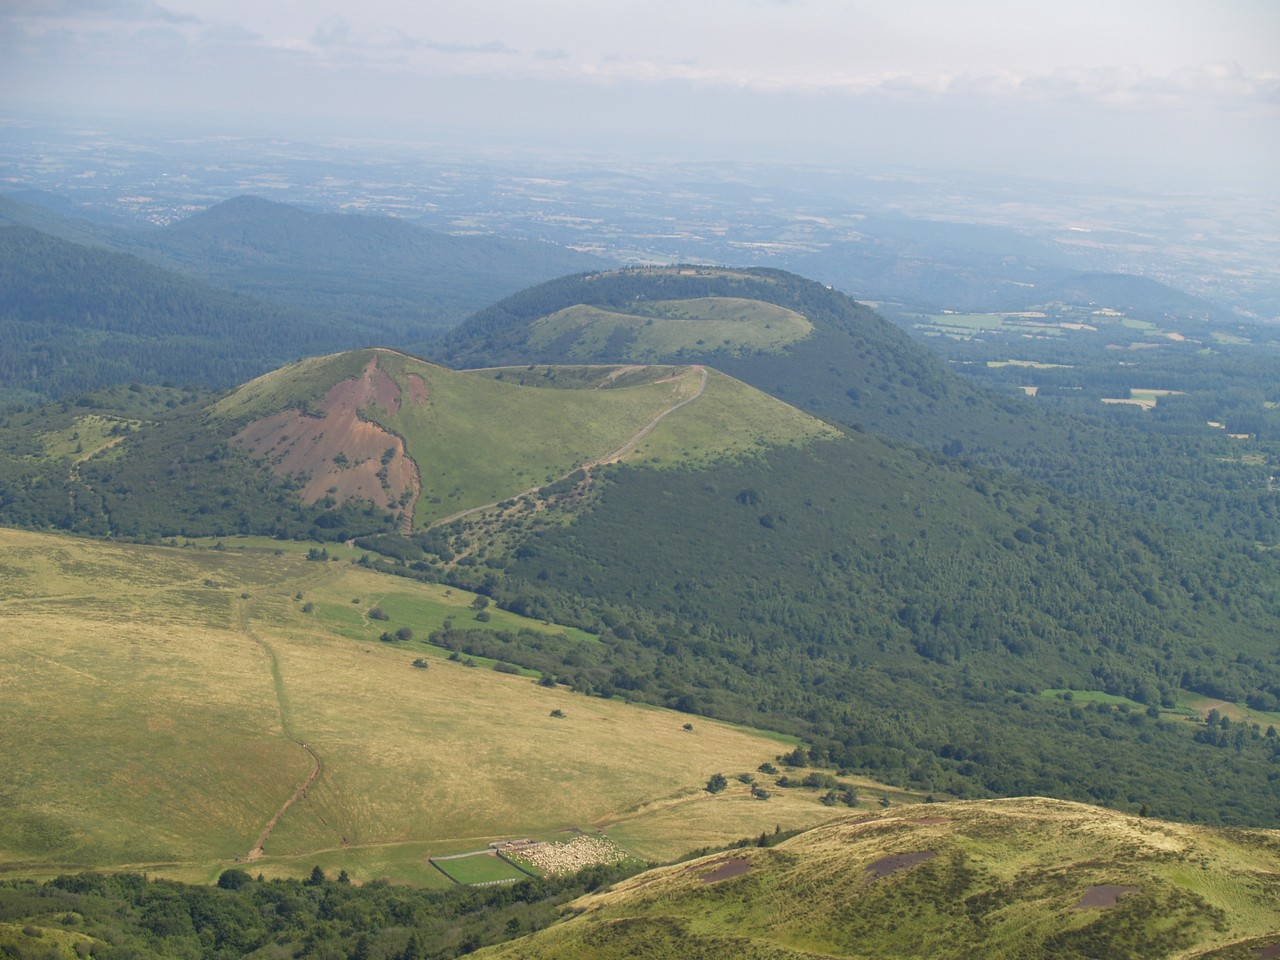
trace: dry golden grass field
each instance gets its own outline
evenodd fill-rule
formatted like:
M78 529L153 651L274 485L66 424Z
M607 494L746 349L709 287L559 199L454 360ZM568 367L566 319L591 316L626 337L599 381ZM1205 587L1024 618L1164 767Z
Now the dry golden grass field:
M686 732L687 715L539 687L532 679L452 662L422 640L448 616L470 616L472 594L373 573L348 561L310 562L295 548L217 549L143 546L0 529L0 875L46 875L75 868L129 868L205 882L253 854L255 873L304 875L314 863L364 879L381 876L422 884L444 882L425 865L426 855L460 852L509 835L555 838L602 827L637 856L663 858L775 828L815 824L833 815L807 791L780 791L763 803L730 792L714 797L700 789L712 773L749 771L788 748L774 737L698 718ZM494 610L491 628L561 629ZM388 645L378 636L409 625L416 640ZM314 773L314 780L281 815L259 850L254 850L270 822ZM372 607L381 605L391 620L368 619Z

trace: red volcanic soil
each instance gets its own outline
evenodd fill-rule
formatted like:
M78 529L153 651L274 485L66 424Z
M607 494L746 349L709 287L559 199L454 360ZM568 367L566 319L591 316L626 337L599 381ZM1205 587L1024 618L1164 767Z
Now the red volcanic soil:
M345 380L332 387L317 406L321 416L305 415L296 410L287 410L251 423L233 437L253 458L267 461L274 475L304 478L300 499L309 504L329 496L338 504L350 499L365 499L387 509L393 508L407 491L410 495L406 508L409 516L421 488L416 464L407 456L402 438L359 416L359 411L376 404L392 415L400 410L401 392L397 384L372 359L359 378ZM412 393L426 395L425 384L419 381Z
M1080 900L1072 909L1079 910L1094 908L1110 909L1116 906L1119 897L1126 894L1139 892L1141 888L1134 886L1110 885L1101 885L1088 888Z
M914 853L890 855L872 863L866 869L877 877L883 877L898 871L906 869L933 858L937 854L933 851L920 851Z
M424 380L418 374L408 374L407 378L410 396L414 401L423 402L428 399L428 390Z

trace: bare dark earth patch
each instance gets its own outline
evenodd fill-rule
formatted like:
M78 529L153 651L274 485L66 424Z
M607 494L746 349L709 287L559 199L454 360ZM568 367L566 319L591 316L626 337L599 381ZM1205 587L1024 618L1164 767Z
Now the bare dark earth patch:
M1254 954L1255 960L1280 960L1280 943L1276 943L1268 946L1254 947Z
M935 857L936 852L927 850L911 853L890 855L872 863L866 869L878 878L912 867Z
M1095 886L1088 888L1080 900L1072 909L1079 910L1094 908L1110 909L1116 906L1119 897L1126 894L1140 892L1140 887L1107 884Z
M701 880L706 883L714 883L734 878L745 874L751 870L752 864L747 858L735 857L721 861L714 861L720 864L716 869L702 876Z

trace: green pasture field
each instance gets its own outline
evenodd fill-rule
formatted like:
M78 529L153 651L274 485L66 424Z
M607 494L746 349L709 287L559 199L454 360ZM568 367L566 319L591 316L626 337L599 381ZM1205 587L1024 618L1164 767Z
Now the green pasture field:
M472 856L435 861L436 866L459 884L473 884L527 879L528 873L519 869L497 856L487 853L479 853Z
M91 414L75 418L72 424L65 428L41 434L39 438L46 458L53 459L76 458L87 458L111 444L115 439L111 431L122 426L134 427L139 425L141 421Z
M972 331L1001 329L1005 324L1005 318L1002 314L986 313L976 314L943 314L931 315L928 319L928 325L946 328L953 328Z
M529 345L538 350L569 335L577 336L569 351L569 358L587 360L601 355L612 337L625 330L632 336L620 359L647 364L679 352L698 353L721 350L733 355L759 351L773 353L812 334L812 324L798 312L760 301L728 297L714 297L637 303L626 313L593 306L575 305L534 322Z
M1246 345L1253 342L1251 339L1236 334L1223 331L1214 330L1210 333L1214 341L1220 344L1229 345Z
M1160 709L1162 714L1194 718L1199 718L1208 714L1210 710L1217 709L1221 715L1231 720L1260 725L1264 729L1270 725L1280 725L1280 712L1258 710L1234 702L1208 697L1185 690L1179 692L1176 707ZM1148 706L1122 696L1114 695L1099 691L1090 691L1055 689L1045 689L1040 692L1041 698L1062 699L1068 692L1073 703L1101 703L1128 707L1135 711L1145 711Z
M424 856L469 851L495 838L589 827L683 791L694 791L676 814L630 816L627 839L643 847L686 850L772 829L781 805L758 801L749 814L719 823L701 809L717 799L699 789L717 771L753 770L783 750L777 738L698 718L693 732L683 730L687 715L540 687L528 678L468 667L434 656L427 670L413 668L414 645L378 643L377 632L409 621L427 629L444 610L470 613L469 595L378 574L348 562L312 563L299 554L118 544L0 529L0 678L4 773L0 781L0 874L44 876L76 869L133 869L206 883L234 864L269 875L305 875L314 864L364 880L385 876L409 883L434 884ZM369 621L364 640L350 635L326 611L351 610L352 626L379 602L395 620ZM316 777L281 816L256 859L246 860L269 822L308 780L318 759ZM562 628L507 617L494 609L490 627ZM817 824L833 813L810 799L797 821Z
M1203 716L1207 715L1211 709L1217 709L1221 715L1234 722L1257 723L1264 729L1268 726L1275 725L1280 729L1280 712L1256 710L1246 705L1204 696L1188 691L1180 691L1177 701L1179 708Z
M707 368L706 389L697 400L674 412L640 442L626 460L665 466L703 463L727 457L745 457L764 452L767 448L803 443L819 439L838 439L841 435L834 427L718 371Z
M989 368L999 368L1011 366L1018 367L1023 367L1033 369L1071 369L1074 365L1010 359L1008 360L994 361L987 361L985 365Z
M416 582L375 574L345 565L336 570L323 599L313 600L315 617L327 628L356 640L377 640L384 631L394 633L401 627L410 627L415 641L426 641L431 632L441 629L449 619L455 628L515 632L524 629L546 634L563 635L584 643L600 642L595 636L578 628L549 624L514 614L491 605L485 608L490 618L488 622L478 621L472 604L477 595L468 591L436 584ZM371 619L367 613L375 607L387 614L388 620ZM295 598L300 607L310 596L305 593L302 598ZM343 596L343 586L351 597ZM439 652L428 646L429 652Z

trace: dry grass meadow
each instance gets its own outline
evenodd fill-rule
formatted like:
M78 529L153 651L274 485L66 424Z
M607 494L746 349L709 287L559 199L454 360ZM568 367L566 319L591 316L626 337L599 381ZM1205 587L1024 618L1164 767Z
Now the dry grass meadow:
M450 662L424 643L380 644L380 632L409 624L420 639L447 616L470 611L471 594L374 574L347 561L314 563L291 551L148 547L0 529L0 757L0 874L45 875L70 869L130 867L184 879L208 880L248 855L264 827L313 770L309 748L321 762L317 780L280 820L252 868L269 874L305 874L315 862L362 879L382 876L422 884L435 883L424 857L473 849L499 837L532 835L552 839L615 822L618 842L642 857L669 856L767 830L822 822L833 814L806 795L747 802L699 790L712 773L749 770L787 748L772 737L701 719L685 732L685 715L539 687L528 678ZM490 627L560 629L495 611ZM392 620L370 621L364 613L380 603Z

